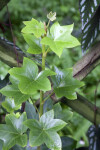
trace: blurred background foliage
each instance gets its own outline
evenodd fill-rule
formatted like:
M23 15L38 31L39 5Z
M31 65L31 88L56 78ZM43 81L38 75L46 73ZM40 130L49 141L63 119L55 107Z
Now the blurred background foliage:
M24 51L26 50L28 46L26 44L21 34L21 30L23 26L23 21L27 20L26 21L31 19L32 17L42 21L48 22L47 21L46 15L51 11L56 12L57 14L57 21L59 21L61 25L70 24L74 23L74 29L73 33L80 41L81 35L81 22L80 17L78 0L77 1L69 0L41 0L43 1L37 0L11 0L9 4L8 5L11 21L14 34L14 35L16 39L16 44ZM88 142L86 134L87 130L91 123L83 118L83 117L76 113L74 113L73 117L69 122L68 127L64 128L62 133L60 134L68 135L79 141L81 141L80 140L84 142L78 142L77 146L84 145L88 145ZM55 65L61 68L63 68L72 67L82 56L81 47L77 47L75 48L66 50L65 48L60 59L51 52L48 57L47 59L47 63L52 67L52 65ZM95 70L84 79L85 85L86 86L77 92L79 92L86 97L90 101L94 103L94 99L96 86L100 78L100 66L98 66ZM10 30L9 23L9 19L7 11L7 10L6 6L0 13L0 23L3 27L4 28L3 32L0 28L0 36L2 36L6 38L11 41L12 41L11 31ZM0 63L0 78L2 79L6 76L7 72L9 69L9 67L1 62ZM97 97L97 106L100 106L100 99L99 101L100 95L100 86L98 86ZM62 106L67 108L65 109L71 109L66 106Z

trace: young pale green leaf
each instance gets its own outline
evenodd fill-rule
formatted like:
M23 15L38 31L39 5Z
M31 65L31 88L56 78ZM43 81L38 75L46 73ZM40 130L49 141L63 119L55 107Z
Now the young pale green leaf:
M23 126L23 120L24 122L27 118L26 117L26 113L24 113L19 117L21 118L16 118L16 115L12 114L7 115L5 119L6 120L6 124L1 124L0 127L0 138L3 142L3 150L8 150L16 144L21 145L19 146L25 147L27 144L27 135L22 133L26 132L27 128L24 124Z
M56 19L56 12L52 13L52 10L48 15L47 13L47 18L51 21L57 20Z
M73 78L73 72L72 68L64 69L60 70L56 67L55 66L55 71L57 74L56 76L52 77L54 85L54 90L56 94L57 97L62 97L64 96L69 99L73 99L72 100L77 98L76 92L75 91L76 89L81 87L84 86L84 83L80 81Z
M58 103L53 106L54 113L55 115L54 116L55 120L56 118L59 119L63 120L63 121L67 122L72 118L73 114L73 112L69 110L66 108L67 109L62 109L61 105ZM59 111L58 112L58 110L59 110Z
M34 35L25 33L24 35L23 33L23 36L26 42L28 43L29 47L27 51L28 53L35 54L41 54L42 52L42 50L40 46L39 45L40 40L35 37Z
M74 37L71 35L71 33L73 29L73 23L72 25L60 26L58 22L57 22L53 24L50 30L51 37L45 37L41 40L41 44L48 45L52 51L53 51L59 56L61 56L62 52L64 48L70 48L80 45L79 41Z
M51 84L48 78L46 77L48 76L55 75L56 73L48 69L49 70L41 71L38 75L38 68L36 64L31 60L27 58L24 58L23 65L23 67L19 68L15 67L17 68L14 68L10 69L9 73L13 76L17 78L20 82L19 81L19 86L18 86L21 92L25 94L35 94L37 90L41 90L46 91L51 90Z
M8 97L11 97L15 100L11 101L11 99L9 102L9 99L3 103L3 107L5 104L7 106L8 104L9 108L12 107L12 110L16 108L17 107L19 106L17 105L23 104L21 103L29 99L30 95L28 95L21 93L21 92L18 87L18 82L19 84L18 80L15 79L15 80L11 78L10 79L11 83L12 81L12 85L8 85L0 90L0 92L4 95ZM6 109L9 111L11 110Z
M2 101L2 105L7 111L7 112L11 113L15 111L16 110L20 109L21 105L16 105L13 98L11 98L7 97L3 103Z
M33 33L35 37L39 38L40 37L47 32L45 31L44 27L44 24L42 22L38 22L38 21L32 18L32 20L30 21L24 21L24 23L26 26L22 29L22 33Z
M24 122L25 125L30 128L30 133L29 137L30 145L33 146L39 146L44 143L48 146L47 147L53 150L60 150L62 145L61 146L61 141L59 135L55 132L58 131L63 128L66 124L64 121L58 119L54 119L54 114L53 110L47 112L41 116L40 121L34 120L36 119L31 119Z

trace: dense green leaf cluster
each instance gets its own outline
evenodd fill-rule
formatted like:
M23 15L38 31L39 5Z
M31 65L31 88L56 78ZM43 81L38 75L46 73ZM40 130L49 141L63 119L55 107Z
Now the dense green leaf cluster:
M35 61L31 58L24 57L23 62L23 67L14 67L9 70L10 78L10 84L0 90L3 95L7 96L6 100L1 105L10 113L6 118L6 124L1 126L0 139L3 140L3 150L9 150L13 145L17 144L22 147L27 146L27 136L26 134L27 126L30 131L29 134L29 145L32 147L38 147L37 149L44 143L49 149L54 150L62 150L62 144L60 136L57 132L66 126L68 120L72 117L72 113L65 109L64 112L59 104L52 107L49 111L43 112L44 103L55 93L58 99L64 96L70 99L77 99L76 93L76 89L81 87L85 84L73 78L72 74L73 72L72 68L66 68L61 70L55 66L53 70L46 66L46 56L52 51L60 57L62 53L64 48L71 48L80 45L79 41L71 35L73 29L73 25L60 26L60 23L56 22L49 28L50 21L56 19L55 13L51 13L47 15L50 20L49 20L48 24L44 23L40 21L40 22L32 18L31 21L24 21L25 26L22 30L23 35L25 39L29 46L28 52L32 54L42 54L42 65L40 64L41 68L37 65ZM40 92L40 105L38 109L34 101L35 94ZM23 108L23 102L27 101L25 108L26 112L21 114L16 112L16 110L21 110L22 113L21 104ZM9 131L5 137L4 132L7 132L7 127ZM45 94L49 92L52 94L48 94L45 98L44 92ZM27 108L32 109L32 112L30 112ZM65 115L69 115L66 120ZM34 108L31 103L36 107ZM10 139L13 142L9 142ZM28 118L26 118L26 113ZM38 102L38 98L36 101ZM8 117L9 115L9 121ZM23 141L22 139L23 136Z
M75 22L75 26L79 27L80 25L79 20L80 20L78 8L78 1L68 0L67 1L63 0L59 1L60 0L51 1L53 2L46 0L38 1L24 0L20 1L16 0L12 0L8 5L10 14L11 16L11 20L15 37L16 37L17 44L23 49L27 49L27 45L23 42L23 39L20 33L20 31L22 27L22 21L31 19L33 17L38 19L38 21L41 20L46 20L45 13L46 12L48 12L52 10L57 12L57 20L58 20L64 24L69 24ZM28 95L30 97L30 95L24 94L19 90L18 84L13 84L9 85L4 89L2 89L2 93L6 96L8 96L4 102L5 103L2 103L3 108L0 109L0 113L6 113L3 109L4 107L7 111L8 112L12 112L18 108L20 111L20 104L28 99ZM60 58L52 53L52 51L48 56L47 61L50 66L55 65L60 68L72 67L74 63L78 60L81 55L79 47L75 48L69 51L64 50ZM88 122L78 115L74 113L73 119L70 122L69 126L66 126L66 128L63 132L63 134L72 136L76 139L80 140L81 137L85 142L87 145L87 141L85 133L90 123ZM100 71L99 65L85 80L87 86L86 87L88 88L84 88L84 95L89 98L89 100L95 101L94 100L94 92L96 88L95 85L99 80ZM40 44L40 39L38 39L33 35L24 33L24 38L29 46L27 52L33 54L41 54L42 52L42 48ZM3 25L5 29L5 31L4 35L2 34L2 30L1 32L1 37L2 35L8 38L8 39L12 40L11 34L10 33L9 26L4 25L5 24L3 23L8 24L8 16L6 12L6 6L5 9L1 12L0 13L0 18L1 22ZM37 114L35 109L32 104L32 101L31 104L27 101L25 111L27 112L27 116L32 119L33 116ZM4 63L0 63L0 77L3 79L6 74L9 67L5 67ZM64 114L59 107L55 106L60 110L57 115L55 112L55 117L61 119L65 121L69 115L66 114L64 118L63 116ZM27 146L26 148L22 148L18 145L13 148L15 150L21 149L19 150L32 150L36 148L31 148ZM91 7L86 7L87 9L84 9L88 12L84 15L86 20L90 11L91 14L91 9L89 9ZM99 92L100 86L98 87L97 96L97 103L98 107L100 105L99 96ZM6 77L4 81L0 80L0 88L4 86L6 83ZM36 95L38 90L35 94L35 95L31 95L32 99L36 99ZM48 106L45 110L48 110L49 107L53 107L54 106L50 106L51 101ZM90 36L87 41L92 39L92 36ZM94 4L94 1L91 1L90 5ZM0 148L2 147L1 141L0 143ZM69 109L67 108L66 107L65 112ZM67 140L66 138L65 143L67 143L68 139ZM3 96L2 101L5 100ZM96 26L97 24L98 23L93 24ZM68 146L66 149L70 149ZM31 109L33 110L34 109L35 111L31 111ZM86 26L84 29L88 28ZM94 17L97 14L95 13ZM94 21L97 18L95 17ZM91 34L94 32L90 32ZM8 95L5 93L9 93ZM29 104L31 105L27 105L27 103ZM76 34L77 36L77 31ZM7 90L5 89L8 88ZM81 92L83 95L82 91ZM1 101L1 96L0 99ZM63 114L62 116L60 115ZM79 147L79 142L78 145Z

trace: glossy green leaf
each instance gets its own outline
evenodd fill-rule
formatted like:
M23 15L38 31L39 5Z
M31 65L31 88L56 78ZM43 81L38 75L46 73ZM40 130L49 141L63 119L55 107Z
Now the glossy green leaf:
M62 146L61 143L61 141L59 135L55 132L58 131L66 125L67 124L63 121L59 119L54 119L54 114L53 110L47 112L41 116L40 121L39 121L32 119L25 121L24 124L30 128L30 133L29 137L30 145L33 146L39 146L44 143L46 144L48 148L56 150L60 150Z
M51 98L49 98L49 99L45 101L43 108L43 112L45 113L53 108L53 102Z
M76 148L77 141L76 141L73 139L69 137L65 136L63 136L62 138L61 136L62 146L62 150L72 150ZM16 145L16 146L13 147L13 150L35 150L38 148L36 147L31 147L21 148L21 147ZM48 148L44 145L42 145L41 148L41 150L48 150ZM55 137L54 140L56 140ZM48 140L48 142L49 142L49 141ZM59 142L60 142L60 141L59 140ZM86 150L87 150L87 149L86 148Z
M15 145L12 150L37 150L37 147L32 147L28 146L24 147L24 148L17 145ZM42 150L43 150L43 149L42 148Z
M27 99L31 96L29 95L28 95L21 93L21 92L18 87L18 82L19 84L18 80L17 80L14 78L10 78L10 80L12 83L12 85L8 85L0 90L1 93L6 96L14 98L14 102L16 106L21 104L23 102L27 100L29 100ZM12 102L8 102L6 103L10 103ZM11 105L13 105L12 103Z
M38 146L44 143L43 133L42 130L43 130L39 121L34 119L30 119L24 122L24 124L30 129L30 133L29 138L30 146L34 146L32 147L37 146Z
M66 108L67 109L62 109L61 105L58 103L53 106L54 114L55 114L54 117L58 119L60 119L66 122L67 122L72 118L73 114L73 112L69 110Z
M38 113L37 115L36 110L34 106L32 106L34 105L28 102L26 102L25 107L25 111L27 115L27 118L30 119L38 119Z
M5 78L2 80L0 78L0 89L6 86L9 82L9 74L7 74Z
M58 22L57 22L53 24L50 30L51 37L45 37L41 40L41 44L48 45L53 52L54 52L59 56L61 56L62 52L64 48L70 48L80 45L79 41L74 37L71 35L71 33L73 30L73 23L72 25L60 26Z
M25 33L26 34L23 34L25 41L28 43L29 47L27 51L28 53L35 54L41 54L42 52L42 50L40 46L39 45L39 41L40 43L39 39L37 39L34 35Z
M46 33L44 28L44 24L42 22L38 22L38 21L32 18L32 20L30 21L24 21L24 23L26 26L22 29L22 33L33 33L35 37L39 38L40 37L44 34Z
M27 149L19 146L20 145L15 145L13 148L13 150L25 150Z
M50 131L47 131L45 134L45 142L46 146L52 150L61 150L62 145L60 137L57 133L53 131L54 132Z
M73 78L73 72L72 68L64 69L61 70L56 67L54 68L56 69L54 69L57 74L57 75L52 77L54 85L54 92L55 92L57 97L62 97L64 96L69 99L76 99L77 97L75 90L78 88L79 88L85 85L84 84L84 83L80 81Z
M1 124L0 127L0 138L3 142L3 150L8 150L16 144L21 145L19 146L25 147L27 144L27 135L22 133L26 132L27 128L24 124L23 126L23 120L24 122L27 118L26 117L26 113L24 113L19 117L21 118L17 118L16 115L12 114L7 115L5 119L6 120L6 124Z
M20 109L21 105L16 105L13 98L11 98L7 97L3 103L2 101L2 105L7 111L8 112L12 113L13 112L16 110Z
M24 58L23 65L23 67L19 68L18 67L10 69L9 73L17 78L20 82L19 81L19 86L18 86L21 92L25 94L32 94L36 93L37 90L41 90L46 91L51 90L51 84L48 78L46 77L48 76L55 75L55 72L54 72L50 70L41 71L38 75L38 68L36 64L31 60L27 58Z
M54 112L55 111L51 110L47 112L41 116L40 121L41 124L44 129L47 130L58 131L63 128L66 124L65 122L59 119L53 119L54 117Z
M74 150L76 147L77 141L76 141L73 139L69 137L65 136L63 136L62 138L61 136L62 145L62 147L63 145L62 150Z

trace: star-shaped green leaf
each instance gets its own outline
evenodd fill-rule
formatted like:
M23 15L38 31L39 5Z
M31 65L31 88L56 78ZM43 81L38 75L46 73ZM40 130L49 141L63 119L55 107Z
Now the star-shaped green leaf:
M77 97L75 90L78 88L82 87L83 85L84 87L84 83L80 81L73 78L73 70L72 68L64 69L61 70L56 67L55 66L55 71L57 74L57 75L52 77L54 85L54 92L56 93L57 97L62 97L64 96L69 99L76 99Z
M4 102L4 105L7 105L7 102L8 104L9 102L8 106L9 105L13 107L14 106L16 105L16 107L21 104L23 104L21 103L27 100L28 100L31 95L27 94L29 95L25 94L24 94L19 90L18 85L19 84L18 80L17 80L13 77L11 78L10 79L10 80L12 84L13 85L8 85L0 90L0 92L4 95L8 97L10 97L14 98L14 103L13 100L11 104L11 101L8 100ZM15 102L15 105L14 104Z
M26 42L28 43L29 47L27 51L28 53L35 54L41 54L42 52L42 50L39 44L40 44L40 40L36 38L33 34L30 34L24 33L23 36Z
M48 69L48 70L41 71L38 75L38 68L36 64L31 60L27 58L24 58L23 65L23 67L19 68L18 67L10 69L9 73L13 76L17 78L19 80L19 84L18 86L21 92L25 94L32 94L36 93L37 89L38 90L48 91L51 90L51 84L48 78L46 77L48 76L55 75L56 73Z
M54 119L54 114L53 110L47 112L41 116L40 121L39 121L32 119L28 120L24 122L25 125L30 128L30 133L29 138L30 146L39 146L44 143L48 146L47 147L53 150L61 150L62 145L61 144L61 140L58 134L57 135L57 131L58 131L63 128L66 124L65 122L59 119Z
M58 56L61 56L62 52L64 48L70 48L80 45L79 41L74 37L71 35L71 33L73 30L73 23L72 25L60 26L58 22L57 22L53 24L50 30L50 33L51 37L45 37L41 40L41 44L48 45L49 45L50 49L55 52Z
M32 19L31 21L24 21L24 23L26 26L22 29L22 33L33 33L35 37L39 38L40 37L47 32L45 31L44 27L44 24L41 22L39 22L33 18Z
M6 119L6 124L0 124L0 138L3 142L3 150L8 150L16 144L21 145L19 146L25 147L27 144L27 135L22 133L26 132L27 128L24 124L23 126L23 121L27 120L26 113L23 113L18 119L15 114L10 114L6 116L5 121Z

